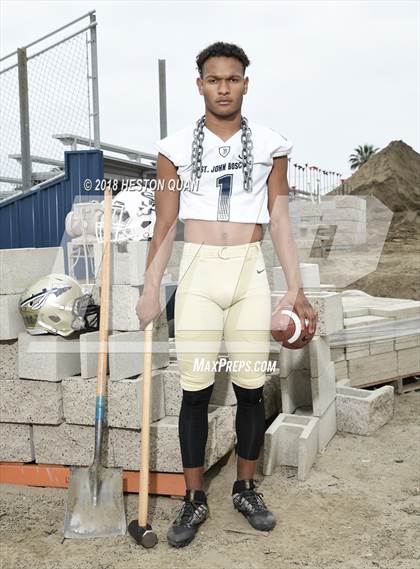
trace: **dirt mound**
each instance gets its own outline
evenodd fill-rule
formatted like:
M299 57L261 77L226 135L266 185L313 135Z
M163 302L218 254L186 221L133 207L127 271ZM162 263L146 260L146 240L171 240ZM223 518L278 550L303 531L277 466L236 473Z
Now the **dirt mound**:
M357 288L375 296L382 296L394 298L420 299L420 288L418 276L419 267L420 229L420 155L402 140L396 140L375 154L346 181L347 193L358 196L374 196L394 213L376 270L350 284L348 288ZM343 193L338 188L328 195L335 195Z
M364 196L373 195L395 213L398 212L415 211L420 209L420 155L411 147L401 140L393 141L386 147L370 157L368 161L357 170L345 183L351 195ZM338 189L328 195L340 193Z

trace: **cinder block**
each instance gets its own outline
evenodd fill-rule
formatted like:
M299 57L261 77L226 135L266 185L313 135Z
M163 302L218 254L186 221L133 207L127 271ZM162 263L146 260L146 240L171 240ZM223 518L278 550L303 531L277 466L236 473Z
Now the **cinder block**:
M341 293L322 291L318 292L308 292L306 296L313 307L318 316L316 335L323 336L327 336L339 330L342 330L344 326L343 307L342 302Z
M142 375L135 379L129 379L109 383L109 396L108 423L110 427L125 428L132 429L141 428L142 412L142 403L143 377ZM151 386L151 407L150 411L151 421L157 421L161 419L165 416L165 407L163 381L163 377L159 371L152 371Z
M420 373L420 350L418 346L410 348L404 349L400 349L396 351L397 359L398 375L412 375Z
M370 316L364 316L348 318L344 318L344 328L357 328L361 326L365 326L375 324L387 323L385 322L388 321L388 318L377 316L368 315Z
M300 263L300 272L304 289L311 288L320 288L320 277L318 264L312 263ZM284 291L288 290L287 281L281 266L272 267L273 287L273 291Z
M211 444L208 448L208 454L206 468L208 468L217 462L233 448L235 447L237 440L235 426L236 406L221 406L209 405L209 419L211 420L214 415L215 423L215 431L216 435L212 439Z
M334 202L334 207L339 208L352 208L357 209L366 210L366 199L361 197L354 196L348 195L336 195L332 196L324 197L322 205L325 207L325 204L329 201Z
M322 217L322 221L337 224L341 230L341 222L344 221L362 222L366 223L366 212L363 210L353 208L345 207L341 207L337 208L324 211Z
M18 344L17 340L12 340L8 341L0 341L0 380L7 379L14 379L18 378Z
M98 362L98 353L100 348L99 341L99 331L92 332L88 332L81 334L79 339L80 357L80 374L83 379L95 378L97 376ZM110 330L108 339L109 343L113 334ZM108 349L107 360L108 370L109 368L109 351Z
M95 425L96 383L96 378L83 379L80 375L62 379L63 407L64 418L67 424L88 425Z
M263 474L268 475L272 474L277 466L284 465L298 467L298 480L306 480L317 454L318 448L318 429L319 419L315 417L307 417L284 413L280 413L266 431L264 439Z
M336 410L336 400L334 399L321 416L317 417L319 419L318 426L318 451L320 452L324 450L337 431ZM314 417L313 410L306 408L298 408L295 413L297 415L310 417Z
M81 373L79 338L64 338L60 336L47 335L33 336L25 332L19 334L18 343L19 354L18 359L18 371L21 378L33 379L56 382L61 380L68 376L77 375Z
M344 296L343 298L343 310L344 318L350 318L364 316L368 316L369 314L369 308L367 307L356 307L346 308L346 305L344 305ZM347 303L349 299L346 299Z
M4 294L11 295L20 294L30 285L42 277L52 273L64 273L65 271L63 247L46 247L44 248L32 248L0 249L0 272L1 276L0 285L0 294Z
M302 348L297 350L289 349L282 346L281 349L279 359L279 373L280 377L287 377L295 370L310 370L311 366L310 364L309 345L307 345ZM314 337L312 341L316 338Z
M368 435L372 433L388 422L393 417L394 411L394 387L387 385L374 390L355 389L351 387L337 386L337 395L336 399L337 413L337 430L360 435Z
M111 381L116 381L129 378L138 375L144 371L144 343L145 331L138 331L136 332L130 332L114 333L109 339L109 361L110 377ZM169 365L169 345L168 326L166 315L162 313L153 328L152 356L152 369L157 369L165 367Z
M280 377L282 408L283 413L293 414L298 406L308 406L312 407L312 397L310 385L310 374L308 370L293 370L286 378Z
M406 336L398 338L395 339L395 349L397 350L410 348L415 347L420 345L420 335L415 335L411 336Z
M394 340L390 340L382 341L378 342L370 343L370 354L372 355L389 352L394 350Z
M111 329L118 331L140 331L140 326L136 311L136 307L140 293L140 287L125 285L113 285L111 288L111 306L110 315ZM163 327L166 320L167 323L166 310L166 288L162 285L159 295L160 297L160 304L162 311L158 318L154 324L154 329L160 323Z
M0 461L11 462L31 462L35 459L32 431L32 425L12 423L0 423Z
M345 348L343 347L339 347L335 348L331 348L330 350L331 354L331 360L335 362L337 362L345 360Z
M149 241L126 241L112 244L110 279L111 285L127 285L136 286L144 284L144 278ZM94 248L94 254L96 273L98 274L97 283L99 286L101 282L101 270L103 243L95 243Z
M280 381L280 377L277 375L266 375L266 380L263 388L264 404L265 414L265 418L268 419L274 415L277 415L279 411L279 403Z
M5 380L0 382L0 422L51 424L59 424L64 420L62 398L62 388L61 383L48 382L19 379Z
M0 295L0 340L6 340L17 339L19 333L25 331L24 323L21 315L19 311L19 302L20 294L14 295Z
M163 382L164 390L165 412L165 416L179 416L182 400L182 389L180 383L180 371L177 362L171 362L168 367L160 371Z
M319 377L331 363L331 352L328 337L314 336L308 345L309 349L310 368L311 372L311 377Z
M336 383L334 363L330 362L326 367L319 377L311 378L312 405L313 409L313 415L320 417L325 413L335 398L336 394Z
M343 361L334 362L336 381L344 379L349 379L348 376L348 364L347 360L341 360Z
M290 414L300 407L311 407L313 410L313 415L318 417L322 416L325 411L334 399L336 390L334 362L330 362L322 374L318 377L311 378L310 373L306 370L295 370L286 378L280 378L282 405L283 412Z
M150 425L150 456L149 467L151 471L166 472L183 472L182 459L179 442L178 423L178 417L168 416ZM141 450L141 430L111 428L109 432L109 443L108 466L118 466L125 469L138 470ZM214 411L209 413L208 426L208 438L206 442L204 472L212 465L210 460L214 454L216 431L216 415Z
M57 426L47 425L33 425L33 433L35 453L35 461L38 463L80 466L89 466L93 461L95 431L95 427L89 426L71 425L67 423L63 423ZM108 449L108 433L106 428L104 434L104 442L102 456L103 463L106 464L106 460Z
M377 380L384 380L396 377L398 375L397 364L397 351L381 354L371 355L364 358L360 358L348 361L348 374L352 387L355 387L373 382Z
M388 306L374 306L369 309L370 314L373 316L398 319L409 318L416 318L420 317L420 301L408 300L406 302Z
M343 307L341 297L341 293L326 291L309 291L305 293L308 300L313 307L318 316L317 328L314 336L328 336L333 333L344 328ZM272 305L272 310L281 300L284 295L272 291L271 295Z
M359 346L350 347L346 347L345 349L346 359L349 360L361 358L364 358L370 355L370 353L369 344L360 345L361 349L357 349L355 348L359 348Z

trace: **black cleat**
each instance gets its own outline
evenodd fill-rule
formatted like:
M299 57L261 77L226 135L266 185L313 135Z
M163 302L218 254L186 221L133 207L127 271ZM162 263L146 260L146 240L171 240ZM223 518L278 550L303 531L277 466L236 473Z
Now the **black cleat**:
M249 522L255 529L263 531L268 531L274 528L276 524L276 519L273 513L268 510L262 498L263 493L255 491L255 485L254 480L238 480L234 482L232 493L233 504L235 508L245 516Z
M204 491L199 490L187 489L186 493L183 499L184 502L173 523L167 533L167 539L169 544L177 548L182 547L190 543L194 538L199 526L206 520L209 515L209 509Z

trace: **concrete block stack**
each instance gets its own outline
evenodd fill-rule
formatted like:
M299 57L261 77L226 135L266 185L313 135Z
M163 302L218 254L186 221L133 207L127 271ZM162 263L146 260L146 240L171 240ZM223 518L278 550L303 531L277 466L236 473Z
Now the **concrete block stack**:
M420 325L415 323L415 319L420 317L420 302L408 299L400 299L381 297L376 297L354 291L342 293L342 299L344 319L343 328L350 331L352 337L345 346L331 348L331 354L338 380L349 379L349 386L356 387L372 385L397 378L406 377L420 373ZM382 339L378 331L389 329L388 337ZM362 339L358 340L358 334Z
M326 196L321 203L322 219L323 224L337 225L337 227L333 242L331 246L332 250L346 246L350 247L366 243L367 238L366 215L366 199L361 197L349 196Z
M322 248L325 241L332 250L337 249L349 248L366 243L367 236L366 229L366 199L355 196L325 196L320 203L303 200L292 201L289 205L289 215L292 231L299 253L299 259L307 260L322 256ZM269 243L271 239L268 231L266 235L267 243L266 248L270 249ZM274 261L274 265L278 264L277 257ZM272 257L269 251L268 260Z
M90 332L64 337L49 335L32 336L25 331L17 306L18 298L25 287L41 276L54 272L65 273L62 248L54 248L48 251L37 249L0 252L2 273L0 307L1 312L0 369L0 460L70 465L89 465L93 457L96 379L99 332ZM105 440L105 464L137 470L140 454L144 337L144 331L140 331L135 309L143 278L148 242L131 243L124 245L113 245L110 329L108 347L108 401L107 412L108 428ZM166 314L165 309L155 323L153 334L151 434L151 469L164 472L182 472L177 416L174 412L174 401L179 400L182 393L178 374L168 391L165 387L165 374L169 364L169 335ZM209 410L209 434L206 452L206 470L234 446L234 404L219 388ZM101 245L96 244L96 261L100 267ZM100 287L100 273L96 283ZM23 270L18 275L17 266Z
M319 292L307 292L306 296L318 315L318 325L316 334L308 345L299 350L281 349L279 361L279 371L282 411L266 431L265 438L263 472L270 475L277 464L286 464L298 467L298 477L306 478L317 453L324 449L336 432L336 382L334 365L331 359L329 336L343 327L343 314L340 293ZM276 306L282 297L282 293L272 293L272 307Z

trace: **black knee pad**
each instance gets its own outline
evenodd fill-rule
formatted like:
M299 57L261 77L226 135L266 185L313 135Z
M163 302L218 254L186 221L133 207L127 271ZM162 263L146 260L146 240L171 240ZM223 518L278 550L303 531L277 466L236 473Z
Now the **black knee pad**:
M198 407L205 405L208 405L213 391L214 384L212 384L206 388L196 391L188 391L183 389L183 395L182 402L189 406Z
M239 386L232 382L233 387L235 392L238 403L239 404L251 405L255 405L259 403L263 400L263 386L253 389L249 389L243 388Z
M212 384L204 389L196 391L188 391L183 389L183 395L178 424L179 428L179 435L183 467L188 469L204 465L205 450L208 434L208 406L213 390L214 384Z
M237 399L238 403L235 422L236 427L237 439L236 451L239 457L249 460L257 460L264 440L265 426L265 414L263 390L263 386L253 389L246 389L232 383Z

